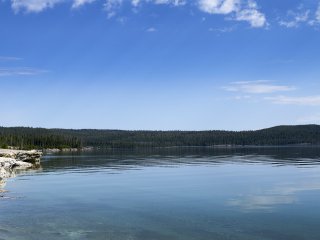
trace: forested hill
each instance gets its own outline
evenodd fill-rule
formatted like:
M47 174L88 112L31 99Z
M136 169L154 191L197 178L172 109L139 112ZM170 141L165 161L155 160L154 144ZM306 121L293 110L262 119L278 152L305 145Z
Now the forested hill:
M158 131L133 131L111 130L95 130L85 129L81 130L61 129L28 128L24 127L14 127L10 128L0 127L0 147L4 148L10 146L18 147L22 149L28 149L35 148L39 149L48 148L80 148L85 146L119 148L148 147L190 146L238 145L259 145L263 146L270 145L315 144L320 144L320 125L300 125L298 126L279 126L271 128L253 131Z

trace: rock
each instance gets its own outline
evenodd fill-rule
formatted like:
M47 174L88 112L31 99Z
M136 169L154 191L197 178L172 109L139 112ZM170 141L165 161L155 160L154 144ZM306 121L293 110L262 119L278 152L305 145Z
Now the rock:
M16 161L13 166L13 168L17 168L21 169L20 168L24 169L25 168L29 168L33 167L33 164L28 162L18 161Z
M57 153L61 152L61 150L56 148L52 148L54 149L45 149L45 153Z
M0 181L3 179L8 177L8 174L6 170L2 167L0 167Z
M17 161L15 159L11 158L6 158L0 157L0 167L4 169L8 169L12 168L12 167Z
M34 150L29 151L17 150L0 149L0 157L8 158L12 158L20 161L27 162L37 163L40 162L40 159L42 155L42 152Z
M14 150L0 149L0 182L3 182L7 178L14 176L14 172L13 169L26 169L34 167L32 163L37 164L39 164L42 153L38 151L32 150L34 151L26 151Z

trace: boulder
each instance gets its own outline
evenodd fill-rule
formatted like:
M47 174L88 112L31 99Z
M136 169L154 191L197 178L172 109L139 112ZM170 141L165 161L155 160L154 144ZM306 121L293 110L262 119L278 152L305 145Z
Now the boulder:
M8 158L12 158L17 160L25 162L38 163L40 162L40 159L42 155L42 152L34 150L28 151L18 150L14 150L0 149L0 157Z
M33 151L8 150L4 149L0 149L0 181L2 181L10 177L14 174L14 169L25 169L32 168L34 164L39 164L42 153L38 151L33 150Z

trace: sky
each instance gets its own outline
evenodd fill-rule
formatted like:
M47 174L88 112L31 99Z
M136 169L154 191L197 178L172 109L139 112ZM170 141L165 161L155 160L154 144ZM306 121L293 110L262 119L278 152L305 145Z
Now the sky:
M111 0L1 0L0 5L0 88L1 100L0 126L18 126L77 129L82 128L144 130L211 130L215 129L236 130L258 129L279 125L320 124L320 0Z

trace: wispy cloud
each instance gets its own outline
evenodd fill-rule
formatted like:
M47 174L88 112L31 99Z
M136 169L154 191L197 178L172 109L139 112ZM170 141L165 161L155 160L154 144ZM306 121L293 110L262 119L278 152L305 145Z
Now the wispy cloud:
M11 4L12 8L16 13L21 11L30 12L36 12L34 13L40 12L47 9L55 7L58 4L66 3L70 3L71 1L71 8L73 9L78 8L86 4L92 3L97 0L11 0Z
M86 4L92 3L97 0L74 0L72 6L72 8L78 8Z
M320 23L320 1L317 8L317 9L314 15L314 18L312 19L308 22L310 26L319 25Z
M121 0L105 0L104 7L105 11L106 10L108 17L109 18L110 18L114 17L117 13L117 12L122 6L122 5L130 3L129 4L134 8L136 8L144 3L159 5L168 5L177 7L178 6L182 6L186 4L188 2L185 0L127 0L129 1Z
M106 2L104 4L104 8L107 13L109 19L116 15L117 11L121 6L123 2L123 0L106 0ZM133 1L134 6L137 6L139 3L139 1Z
M297 9L293 10L288 10L286 16L284 17L279 18L278 22L280 26L283 26L287 28L296 28L302 25L303 24L307 25L312 26L318 25L320 22L320 1L316 9L309 8L305 8L303 4L299 5Z
M23 59L18 57L4 56L0 56L0 60L1 62L12 61L18 61Z
M45 9L54 7L57 4L63 2L63 0L11 0L11 5L14 11L17 12L21 11L22 10L28 12L40 12L44 10Z
M239 95L234 97L233 98L233 99L238 100L243 100L250 99L253 97L249 95Z
M279 25L284 26L288 28L298 27L301 23L309 22L310 10L305 10L301 12L288 11L288 16L289 20L281 20L279 21Z
M249 23L252 28L261 28L269 25L266 15L260 8L255 0L184 0L10 0L12 8L17 13L22 11L29 13L33 12L36 13L52 8L59 4L70 4L71 9L76 9L84 5L93 3L94 2L100 2L107 14L108 18L114 17L124 5L131 6L134 11L137 12L139 7L152 4L155 5L166 5L174 7L188 6L190 8L195 8L204 13L211 15L225 15L227 20L242 21ZM275 21L281 26L288 28L296 28L303 24L311 26L316 26L320 25L320 1L319 4L311 8L305 8L302 4L295 9L290 9Z
M291 105L311 106L320 106L320 96L318 95L316 96L310 96L298 97L284 96L266 97L265 96L265 100L271 101L271 102L276 104Z
M0 68L0 77L9 76L24 76L33 75L37 75L48 72L47 70L35 69L36 68L22 67L16 67L12 68Z
M235 30L236 28L234 26L232 27L216 28L210 28L207 30L211 32L224 33L229 33Z
M282 85L273 84L272 82L268 81L260 80L262 81L249 81L233 82L228 85L223 87L223 89L227 91L244 93L257 94L262 94L279 92L290 91L295 90L296 88L292 86Z
M107 13L108 17L111 18L115 16L123 5L130 5L134 9L144 4L165 5L176 7L184 6L188 5L191 9L195 7L202 12L213 15L213 14L228 15L230 20L248 22L253 27L264 27L267 22L265 14L260 11L255 0L198 0L194 1L188 0L11 0L12 9L17 13L21 11L28 12L40 12L54 7L59 4L66 3L70 3L72 9L78 8L84 5L99 1L103 2L103 7Z
M157 32L157 29L153 27L149 27L151 28L146 29L146 32Z

